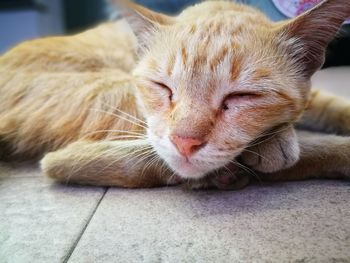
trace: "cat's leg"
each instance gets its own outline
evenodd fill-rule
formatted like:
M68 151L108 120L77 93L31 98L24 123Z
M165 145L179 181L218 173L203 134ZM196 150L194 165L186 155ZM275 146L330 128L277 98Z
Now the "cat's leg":
M297 138L295 134L294 128L290 127L290 128L276 134L266 139L264 139L256 145L248 148L242 155L242 161L247 165L259 172L268 173L274 172L288 168L294 165L299 160L299 148ZM315 90L312 93L309 106L303 117L297 125L303 128L309 130L348 135L350 134L350 101L328 93L323 91Z
M345 137L341 136L298 131L297 133L300 145L300 159L290 168L270 173L253 172L257 174L252 174L248 171L244 169L240 169L229 174L225 175L225 170L219 171L218 176L212 175L195 182L188 182L189 187L196 189L208 188L233 189L239 189L245 187L254 178L260 181L290 181L312 179L346 179L350 180L350 137ZM277 152L273 152L275 158Z
M265 137L254 143L242 153L241 159L244 164L247 165L256 171L267 173L275 172L281 170L288 168L292 166L299 160L300 150L297 136L295 130L293 126L289 126L285 127L282 127L270 133Z
M63 183L104 186L114 186L130 188L144 188L171 185L179 183L178 178L169 170L164 166L162 161L156 156L146 142L140 141L106 141L94 142L80 141L71 144L65 148L61 150L47 154L41 162L42 169L45 175Z
M300 180L317 178L340 179L350 179L350 138L341 136L322 134L307 132L298 132L298 134L300 145L300 159L295 165L288 169L268 174L260 174L260 176L263 180L274 181L279 181Z
M344 135L350 135L350 101L323 91L317 90L313 90L309 106L303 117L298 124L301 128L314 131L333 133ZM295 164L299 157L299 151L297 139L293 128L290 128L271 137L265 141L249 148L242 154L242 158L243 162L257 171L266 173L270 173L288 168Z
M301 119L298 124L301 128L314 131L339 134L340 135L350 135L350 100L348 100L338 96L330 94L324 91L318 90L313 90L311 96L310 102L308 108Z
M94 142L81 141L73 143L61 150L47 154L41 162L41 166L45 175L58 181L64 183L104 186L114 186L130 188L139 188L165 186L175 185L182 182L180 178L167 168L163 162L151 149L147 142L141 141L106 141ZM217 173L210 175L200 180L185 181L185 187L193 189L199 189L216 188L228 190L244 188L249 182L249 177L244 173L236 171L238 169L229 167Z

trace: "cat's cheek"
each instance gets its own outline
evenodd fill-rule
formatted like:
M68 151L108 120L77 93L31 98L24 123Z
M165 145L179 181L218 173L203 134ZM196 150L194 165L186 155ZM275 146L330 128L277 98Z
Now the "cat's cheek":
M161 139L165 137L169 133L168 128L166 125L167 121L162 118L158 115L154 115L147 118L148 128L148 132L153 134L153 136L158 137L156 138Z
M148 115L156 115L163 112L167 111L168 107L169 109L169 104L164 102L161 100L155 100L153 101L149 101L145 103L145 107L148 113Z
M239 108L235 108L233 107L228 110L224 111L222 111L220 118L219 116L219 121L223 122L224 124L228 124L232 125L238 117L239 118L244 118L244 114Z
M171 104L171 102L170 102L167 94L163 93L156 92L152 89L139 89L138 98L139 103L142 104L142 105L144 109L147 113L147 115L155 115L166 111L170 108Z

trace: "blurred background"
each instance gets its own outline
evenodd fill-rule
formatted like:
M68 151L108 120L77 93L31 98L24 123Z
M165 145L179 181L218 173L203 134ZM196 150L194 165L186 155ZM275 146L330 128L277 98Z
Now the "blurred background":
M16 44L22 41L43 36L69 34L81 31L85 29L107 20L113 11L108 5L106 0L0 0L0 54L4 52ZM277 21L299 14L309 8L321 0L236 0L256 7L266 13L272 20ZM350 65L350 34L349 25L345 25L341 37L330 45L326 62L325 67L337 65ZM197 0L138 0L137 2L155 10L171 14L177 13L186 6L200 1Z

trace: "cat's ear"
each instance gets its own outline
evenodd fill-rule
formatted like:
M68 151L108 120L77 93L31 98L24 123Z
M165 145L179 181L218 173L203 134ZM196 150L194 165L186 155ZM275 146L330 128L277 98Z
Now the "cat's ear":
M325 52L328 45L337 34L342 24L350 15L350 0L325 0L314 8L294 19L282 24L282 27L278 29L279 31L280 37L286 46L288 44L287 51L303 69L305 77L309 78L323 65L325 58Z
M140 5L134 3L128 0L110 0L110 2L116 6L122 15L126 20L132 29L140 44L138 45L145 46L154 33L158 31L161 27L173 24L175 19L173 17L150 10Z

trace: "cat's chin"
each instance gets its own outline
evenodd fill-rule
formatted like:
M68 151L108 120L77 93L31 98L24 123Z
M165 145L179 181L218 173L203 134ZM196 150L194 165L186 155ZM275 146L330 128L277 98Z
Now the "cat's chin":
M192 179L196 180L204 178L206 175L206 173L196 171L195 169L191 170L190 169L186 170L182 169L176 169L176 172L180 178L185 179Z
M209 171L205 171L186 161L179 161L174 165L175 164L170 165L174 171L178 174L178 176L184 179L200 179L204 177L208 172Z
M196 180L201 179L211 174L214 170L218 172L219 174L224 173L228 173L232 175L236 174L239 170L238 166L232 163L227 164L222 166L225 167L221 169L220 167L216 168L216 169L212 167L213 168L212 170L199 167L192 163L186 160L181 160L174 161L171 166L172 168L177 174L177 175L183 179L189 179ZM226 177L218 178L224 180Z

